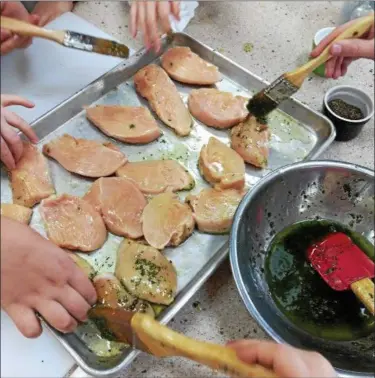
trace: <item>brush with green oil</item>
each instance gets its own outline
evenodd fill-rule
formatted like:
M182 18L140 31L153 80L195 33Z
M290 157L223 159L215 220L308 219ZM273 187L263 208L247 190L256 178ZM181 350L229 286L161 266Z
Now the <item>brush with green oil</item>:
M302 66L290 72L285 73L250 99L247 107L250 113L255 116L258 120L263 120L272 111L278 107L281 103L289 98L298 91L307 77L318 67L327 61L331 58L329 51L331 46L338 41L353 38L358 38L364 35L372 26L374 22L374 14L372 13L367 16L353 21L353 24L337 36L323 51L319 56L309 61Z
M311 246L321 241L329 235L336 233L342 233L348 236L354 244L358 246L370 259L374 260L374 246L366 238L343 225L329 220L313 220L296 223L286 228L275 236L268 250L265 265L265 274L271 295L276 305L285 316L298 327L315 336L329 340L342 341L352 341L371 335L375 329L375 319L366 308L351 291L335 291L324 281L308 260L306 253Z
M114 339L120 342L128 343L137 349L158 357L165 357L180 356L205 365L215 370L219 370L231 376L268 378L277 378L277 376L273 371L258 364L249 364L242 361L238 358L235 351L229 347L196 340L187 337L172 330L161 324L150 315L128 311L123 308L113 308L101 306L97 306L90 309L88 314L90 319L94 321L104 331L106 336Z

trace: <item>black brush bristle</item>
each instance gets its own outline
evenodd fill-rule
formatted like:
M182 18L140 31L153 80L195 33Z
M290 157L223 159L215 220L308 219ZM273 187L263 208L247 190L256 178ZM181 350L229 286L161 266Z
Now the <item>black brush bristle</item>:
M277 108L278 104L274 101L263 91L261 91L249 100L247 107L249 113L256 117L257 121L263 124L267 124L267 118L268 114Z

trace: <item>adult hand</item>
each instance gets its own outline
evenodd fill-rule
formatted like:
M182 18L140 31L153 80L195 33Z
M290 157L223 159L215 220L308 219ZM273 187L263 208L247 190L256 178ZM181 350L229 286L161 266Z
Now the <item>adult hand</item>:
M44 26L66 12L70 12L73 8L73 1L39 1L36 5L31 14L32 16L36 16L40 19L38 25L42 27Z
M374 23L371 29L361 39L351 39L343 40L333 44L330 48L329 52L333 56L326 64L325 75L326 77L336 79L346 74L349 66L353 61L361 58L374 59ZM330 43L343 31L352 25L357 20L354 20L338 27L334 31L321 41L321 42L310 54L313 58L317 57L327 46Z
M73 331L77 325L77 321L86 321L89 308L96 302L96 292L92 284L83 272L65 252L27 226L2 216L1 221L1 305L24 336L31 338L39 336L43 330L35 312L39 313L49 324L62 332L68 333Z
M149 50L152 46L157 53L161 47L159 31L159 23L163 33L168 33L171 29L169 16L171 15L178 20L180 19L180 1L133 1L131 5L130 20L130 30L134 39L137 35L138 31L142 31L145 47Z
M1 16L4 16L17 19L28 23L37 24L39 20L39 17L35 15L31 16L25 8L20 1L2 1L0 10L1 12ZM29 37L27 37L16 35L5 29L1 28L1 55L5 55L17 48L26 48L32 43L32 39Z
M22 156L23 152L23 145L19 136L12 127L14 127L23 132L26 137L32 142L34 143L38 142L38 138L34 131L28 123L20 117L6 108L7 106L18 105L30 108L34 107L33 103L20 97L12 95L1 95L1 135L0 139L1 145L1 160L8 169L14 169L17 163Z
M258 364L274 371L274 373L280 377L291 378L308 378L312 377L331 378L337 376L332 366L324 357L317 353L300 350L289 346L266 341L250 340L240 340L228 344L229 347L235 350L239 359L248 364Z

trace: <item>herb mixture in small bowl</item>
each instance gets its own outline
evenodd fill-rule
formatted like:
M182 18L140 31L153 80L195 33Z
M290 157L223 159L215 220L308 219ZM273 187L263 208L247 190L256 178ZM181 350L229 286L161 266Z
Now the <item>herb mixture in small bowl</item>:
M374 115L374 104L370 96L360 89L351 86L341 85L332 88L327 92L324 98L323 111L328 118L332 121L336 129L336 140L341 141L348 141L353 139L359 135L364 126Z

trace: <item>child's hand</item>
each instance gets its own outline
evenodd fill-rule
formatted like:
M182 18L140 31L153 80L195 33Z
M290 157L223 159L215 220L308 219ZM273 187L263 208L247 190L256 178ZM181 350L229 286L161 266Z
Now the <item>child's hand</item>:
M236 351L238 357L246 363L251 364L255 363L273 370L276 375L287 378L308 378L312 377L331 378L337 376L332 366L324 357L317 353L297 349L290 346L275 343L266 341L250 340L240 340L228 344L228 346Z
M66 12L70 12L73 8L73 1L39 1L36 5L31 14L39 18L39 22L38 25L42 27Z
M130 20L130 30L134 39L137 35L138 31L142 31L145 46L147 49L154 48L157 53L160 49L159 23L163 33L168 33L171 29L169 16L173 15L175 19L179 20L180 8L180 1L133 1L131 5Z
M8 169L14 169L16 165L23 153L23 145L19 136L12 127L16 128L23 132L26 137L33 143L38 143L38 138L34 131L28 123L20 117L6 108L7 106L18 105L30 108L34 107L33 103L20 97L12 95L1 95L1 160Z
M366 35L359 39L351 39L343 40L333 44L330 49L330 53L333 57L326 63L325 76L329 78L337 79L342 76L344 76L347 72L349 65L354 61L361 58L374 59L375 50L374 39L374 24ZM334 31L321 41L321 42L310 54L313 58L317 57L342 31L351 26L351 24L357 20L354 20L338 27Z
M26 9L20 1L2 1L0 10L2 16L18 19L18 20L34 24L38 24L39 19L38 16L30 16ZM26 48L32 43L32 39L28 37L16 35L12 33L5 29L1 29L1 55L5 55L9 53L15 49L22 48Z
M2 216L1 221L1 306L6 311L22 334L30 338L40 336L42 329L35 312L38 312L50 325L63 332L72 332L77 325L77 321L86 321L89 308L96 302L96 292L92 284L84 273L65 252L27 226Z

